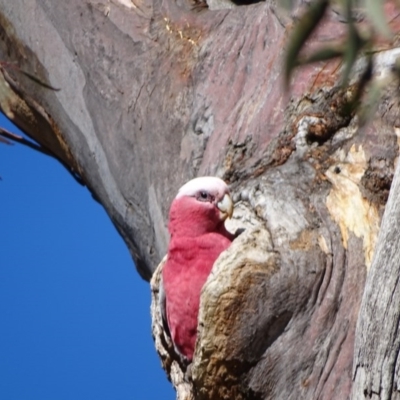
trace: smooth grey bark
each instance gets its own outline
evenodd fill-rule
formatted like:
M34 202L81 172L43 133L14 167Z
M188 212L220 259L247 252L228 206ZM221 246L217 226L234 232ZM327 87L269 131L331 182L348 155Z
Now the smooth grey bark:
M84 2L76 0L57 4L48 0L21 1L0 3L0 23L4 40L0 44L0 58L7 63L16 63L17 69L2 63L3 97L1 108L16 124L60 158L78 175L105 207L110 217L128 245L140 274L147 280L165 252L167 240L166 217L170 201L178 187L185 181L199 174L222 174L248 165L251 157L257 161L278 129L282 119L284 105L279 87L270 83L280 79L279 63L265 76L264 61L273 62L275 56L266 45L263 32L268 32L274 42L283 38L284 30L267 3L258 9L247 8L235 11L195 12L188 5L156 0L136 4L124 1ZM43 88L19 72L18 67L60 90L56 92ZM247 107L258 109L256 120L246 111ZM251 28L245 36L238 27L246 25ZM265 101L274 98L281 102L272 106ZM255 39L257 43L257 52L252 43Z

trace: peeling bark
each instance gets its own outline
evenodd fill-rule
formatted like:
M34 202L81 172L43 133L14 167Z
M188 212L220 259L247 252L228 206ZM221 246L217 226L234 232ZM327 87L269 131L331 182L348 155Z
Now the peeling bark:
M380 235L374 258L365 287L360 315L357 326L357 339L355 343L353 374L354 383L352 391L353 399L400 399L399 361L400 343L400 338L398 330L400 319L400 297L399 278L400 274L399 233L400 209L398 200L400 192L400 165L398 164L385 213L382 223Z
M13 1L0 0L0 108L5 114L84 182L104 207L127 244L140 274L151 282L153 297L153 333L162 364L181 399L342 399L386 399L398 397L397 230L397 176L379 239L378 232L398 158L400 113L397 87L389 85L370 124L360 127L356 114L346 111L346 105L358 87L355 77L345 91L338 85L341 71L339 62L320 63L300 69L293 78L290 96L283 91L281 55L293 20L269 1L242 7L216 1L210 8L230 8L212 12L204 2L145 0L69 1L55 4L49 0ZM152 274L165 252L168 239L166 222L169 205L178 187L192 177L205 174L222 176L231 186L236 205L233 226L246 229L216 263L202 293L198 337L193 365L188 368L176 353L161 318L159 303L159 282L162 265ZM345 27L337 13L330 12L310 41L306 50L317 48L328 40L344 38ZM374 76L387 75L400 53L396 39L380 41L374 60ZM391 0L385 5L394 32L400 31L400 19ZM29 79L22 70L61 91L51 91ZM358 61L356 75L362 73L366 62Z

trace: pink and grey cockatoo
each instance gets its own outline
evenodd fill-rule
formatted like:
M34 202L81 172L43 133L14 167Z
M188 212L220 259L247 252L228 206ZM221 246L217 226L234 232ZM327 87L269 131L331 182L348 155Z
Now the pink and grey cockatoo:
M181 187L177 195L171 204L168 227L171 237L168 249L167 259L162 271L162 276L165 299L165 316L174 345L177 351L189 361L192 361L196 339L199 307L201 291L210 273L214 263L220 254L229 247L234 237L224 226L225 219L232 216L233 206L228 187L224 181L215 177L200 177L190 181Z

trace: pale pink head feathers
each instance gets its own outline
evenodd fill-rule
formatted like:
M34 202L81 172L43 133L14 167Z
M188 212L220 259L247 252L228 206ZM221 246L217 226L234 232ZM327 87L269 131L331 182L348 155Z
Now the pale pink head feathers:
M169 229L172 235L179 231L191 236L200 234L218 229L223 223L225 219L232 216L233 210L233 203L230 196L227 184L219 178L215 177L200 177L191 180L181 187L171 206Z

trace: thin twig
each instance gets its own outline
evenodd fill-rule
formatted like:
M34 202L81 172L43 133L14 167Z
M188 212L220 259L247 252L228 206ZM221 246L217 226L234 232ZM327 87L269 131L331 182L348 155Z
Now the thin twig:
M10 140L16 142L32 149L46 155L56 159L61 163L78 183L83 186L86 186L82 178L70 168L70 166L55 154L49 150L40 145L33 142L19 135L12 133L5 129L0 127L0 141L4 141L6 142ZM14 144L9 142L8 144Z
M0 137L14 141L33 149L44 154L51 156L53 156L53 154L48 151L41 146L35 143L30 141L19 135L10 132L5 129L0 127Z

